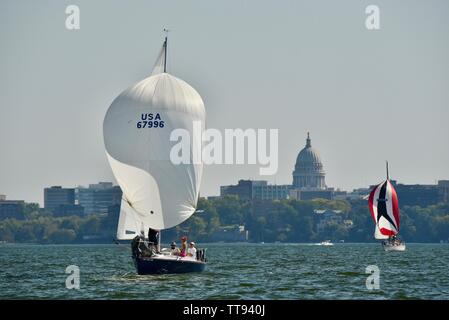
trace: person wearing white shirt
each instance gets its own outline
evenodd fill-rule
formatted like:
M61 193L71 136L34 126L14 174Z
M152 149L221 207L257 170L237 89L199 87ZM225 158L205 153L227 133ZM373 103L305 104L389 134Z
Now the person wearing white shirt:
M190 242L189 247L187 250L187 256L192 257L195 259L196 259L196 255L197 249L195 248L195 244L194 242Z

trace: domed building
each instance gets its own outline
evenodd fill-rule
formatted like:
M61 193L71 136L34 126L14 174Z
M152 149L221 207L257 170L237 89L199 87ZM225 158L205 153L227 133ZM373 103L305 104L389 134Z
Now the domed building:
M299 153L296 160L295 168L293 172L293 188L301 190L326 190L325 177L325 172L318 151L312 147L310 136L308 132L305 146Z
M272 185L267 183L267 181L243 180L239 180L237 185L220 186L220 196L231 195L236 195L243 199L272 200L289 199L302 200L325 199L334 199L334 196L340 192L326 186L325 179L325 172L318 151L312 147L312 145L309 132L307 134L306 145L297 156L295 167L293 173L293 184L289 185Z

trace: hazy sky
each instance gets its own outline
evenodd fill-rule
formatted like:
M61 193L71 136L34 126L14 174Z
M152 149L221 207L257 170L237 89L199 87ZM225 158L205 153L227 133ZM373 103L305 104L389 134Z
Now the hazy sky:
M312 145L319 150L326 172L326 185L348 190L373 184L384 178L384 160L389 159L391 176L403 183L433 183L438 179L449 179L449 1L382 1L378 0L330 1L263 1L259 0L233 1L186 0L170 1L94 1L0 0L0 193L10 198L43 203L43 188L52 185L75 186L104 181L114 181L103 147L102 124L105 113L113 99L124 89L149 75L163 40L163 27L170 27L169 52L169 72L190 83L202 96L206 106L208 127L217 128L279 128L279 170L275 176L260 177L256 165L218 165L205 167L201 195L217 195L220 185L233 184L240 178L266 179L279 184L290 184L297 153L304 146L307 131L311 131ZM65 28L65 7L71 4L79 5L81 13L81 30L70 31ZM365 27L365 7L374 3L380 7L380 30L368 31Z

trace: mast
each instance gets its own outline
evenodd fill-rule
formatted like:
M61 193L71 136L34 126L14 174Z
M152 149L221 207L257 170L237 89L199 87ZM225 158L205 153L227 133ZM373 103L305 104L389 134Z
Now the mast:
M166 68L167 52L167 36L165 37L164 48L164 73L166 73Z
M164 44L164 73L166 73L166 68L167 56L167 52L168 36L168 32L171 30L169 30L165 28L164 27L164 31L166 34Z
M389 170L388 161L386 161L386 166L387 180L389 180Z

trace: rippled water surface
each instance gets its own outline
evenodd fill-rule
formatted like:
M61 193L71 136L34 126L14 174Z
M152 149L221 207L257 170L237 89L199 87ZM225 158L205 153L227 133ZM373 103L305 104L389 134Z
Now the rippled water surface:
M208 249L208 266L205 272L196 274L141 276L136 275L128 246L122 245L0 245L0 299L78 299L82 298L109 299L449 299L449 245L431 244L407 244L407 252L384 252L379 244L340 244L330 247L305 244L209 244ZM77 265L80 269L80 290L69 290L65 288L66 275L65 270L68 265ZM371 264L380 268L380 290L367 291L365 268Z

